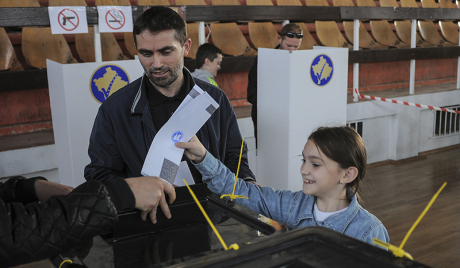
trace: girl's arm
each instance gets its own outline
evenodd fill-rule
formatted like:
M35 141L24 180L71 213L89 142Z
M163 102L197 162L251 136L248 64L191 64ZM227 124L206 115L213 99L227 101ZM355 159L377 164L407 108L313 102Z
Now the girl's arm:
M280 223L285 224L290 214L289 205L292 203L293 193L289 191L276 191L270 187L260 187L251 183L247 183L238 178L234 194L248 197L249 199L238 198L233 201L244 206L254 211L262 214ZM176 143L177 147L186 149L184 153L192 161L203 176L203 180L211 191L220 195L227 194L232 194L235 181L235 175L222 163L209 153L208 153L195 136L188 143L182 142Z

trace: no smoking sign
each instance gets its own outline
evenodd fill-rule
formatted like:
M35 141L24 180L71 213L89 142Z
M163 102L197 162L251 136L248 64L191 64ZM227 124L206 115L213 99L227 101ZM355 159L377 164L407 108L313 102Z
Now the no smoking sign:
M99 32L131 32L133 27L131 6L98 6L99 24Z
M121 10L115 8L110 10L106 13L106 22L107 24L111 29L116 30L120 29L124 26L126 21L125 16Z

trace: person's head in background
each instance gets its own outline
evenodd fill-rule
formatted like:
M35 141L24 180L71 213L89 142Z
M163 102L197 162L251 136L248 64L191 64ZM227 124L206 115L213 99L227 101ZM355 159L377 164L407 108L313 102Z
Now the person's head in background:
M344 126L340 127L322 127L313 132L308 139L303 151L303 163L300 170L303 180L303 191L305 194L314 195L320 200L326 200L341 203L341 207L347 207L353 195L358 193L360 183L364 178L366 171L367 155L364 143L360 135L353 129L349 127Z
M287 50L291 51L299 49L302 41L303 35L303 31L300 27L300 26L294 23L290 23L285 25L282 29L278 38L280 45L280 49Z
M197 68L201 70L208 71L215 77L217 76L217 72L221 69L221 64L223 56L223 52L216 46L212 44L208 43L203 43L205 44L200 45L198 49L196 54L196 58Z
M157 87L166 89L171 88L177 88L183 82L183 75L184 57L187 56L191 46L191 40L187 38L186 23L178 13L170 8L160 6L156 6L147 10L138 17L133 26L133 32L135 44L138 51L139 59L150 81Z

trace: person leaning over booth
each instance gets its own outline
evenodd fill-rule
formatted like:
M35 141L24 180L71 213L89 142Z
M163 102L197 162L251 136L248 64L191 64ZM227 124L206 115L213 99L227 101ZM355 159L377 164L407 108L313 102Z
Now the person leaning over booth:
M303 36L303 30L297 24L293 23L289 23L284 26L281 31L278 37L279 45L275 47L275 49L290 50L288 51L299 50ZM248 102L252 103L251 117L253 121L254 129L254 135L256 139L256 146L257 144L257 89L257 75L258 57L256 56L253 64L250 70L248 75L247 98Z
M196 59L197 69L191 74L193 77L209 83L217 87L218 86L215 80L218 70L220 70L222 61L223 55L222 51L216 46L209 43L201 44L196 54Z
M136 19L133 29L133 33L140 63L146 72L143 76L117 91L103 102L98 111L91 134L88 152L91 161L86 167L84 172L86 180L110 181L120 191L125 193L121 195L123 206L133 206L135 201L134 197L129 191L125 178L141 176L141 170L148 151L156 134L169 119L190 91L196 85L208 93L220 106L200 129L197 134L207 150L234 172L237 171L242 139L234 111L225 93L216 87L197 79L193 79L190 73L184 66L184 58L189 52L191 45L191 41L186 35L186 24L177 12L168 7L156 6L147 10ZM240 177L248 181L255 181L255 177L248 165L246 145L241 158ZM186 160L196 183L202 183L201 175L185 156L182 160Z
M70 250L97 235L110 231L112 226L118 220L118 213L122 208L120 195L110 182L88 181L75 188L48 181L42 177L36 177L28 179L21 176L15 176L0 185L0 267L14 266L50 258ZM170 204L175 200L175 192L174 187L157 177L143 177L141 178L126 178L126 182L129 190L136 200L134 207L141 210L141 215L145 219L148 211L155 211L159 205L165 215L171 216L164 194L168 194ZM151 216L156 214L151 212Z

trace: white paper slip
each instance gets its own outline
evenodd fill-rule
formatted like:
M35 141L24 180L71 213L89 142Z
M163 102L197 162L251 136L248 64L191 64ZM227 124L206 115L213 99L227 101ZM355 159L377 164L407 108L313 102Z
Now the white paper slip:
M171 117L156 135L152 143L145 159L141 174L145 176L157 176L173 184L184 150L179 148L175 147L175 143L181 141L188 141L193 137L209 118L219 106L211 96L206 91L202 94L197 94L189 103Z
M175 179L173 184L177 186L185 186L185 183L182 181L185 179L188 185L191 185L195 184L194 180L190 171L190 170L186 161L182 161L179 166Z
M191 101L196 97L199 95L204 93L204 92L200 87L195 84L195 85L190 92L186 97L181 103L174 113L175 114L188 104Z

